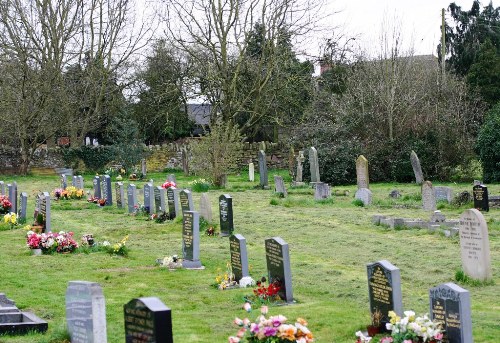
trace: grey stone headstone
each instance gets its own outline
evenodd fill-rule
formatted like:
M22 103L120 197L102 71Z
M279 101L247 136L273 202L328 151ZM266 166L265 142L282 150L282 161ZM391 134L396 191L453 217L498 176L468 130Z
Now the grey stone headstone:
M468 291L453 283L446 283L430 289L429 293L430 307L430 316L431 320L442 323L442 328L444 332L447 343L473 343L472 328L471 312L470 295Z
M5 185L4 181L0 181L0 195L4 195L6 194L5 191Z
M452 201L452 188L443 186L434 186L436 202L437 201L446 201L449 203L453 202Z
M422 183L421 190L423 209L426 211L435 211L436 209L436 201L434 188L431 181L425 181Z
M280 176L274 175L275 191L275 192L283 195L283 197L285 197L287 196L287 192L283 178Z
M60 175L61 179L61 187L64 191L67 187L67 176L66 174L62 174Z
M84 183L83 176L79 175L77 177L77 182L76 187L79 189L84 189Z
M17 182L14 181L12 184L8 184L7 186L8 190L8 194L9 200L10 201L12 205L10 211L10 212L17 213L18 190L17 183Z
M358 189L361 188L365 188L369 189L369 179L368 160L362 155L361 155L357 158L356 163L356 167L357 185Z
M107 343L106 319L105 306L105 299L100 285L94 282L80 281L70 281L66 291L66 319L68 327L68 331L71 338L71 343L96 343L100 342Z
M235 281L239 282L243 277L249 276L248 257L247 255L246 240L241 234L234 234L229 237L230 249L231 265L233 273L235 277Z
M439 210L437 210L433 212L430 219L430 223L444 223L446 219L445 215Z
M124 186L122 182L116 182L115 185L116 203L118 208L123 208L125 207Z
M410 155L410 159L411 163L414 173L416 181L417 184L421 184L424 180L423 173L422 171L420 162L418 157L416 153L412 150Z
M210 200L208 194L209 193L203 193L200 198L200 216L206 220L207 222L211 223L213 218L212 217L212 210Z
M100 178L99 176L95 176L93 179L93 185L94 193L94 197L100 199L102 198L101 189L101 185Z
M179 192L179 202L181 207L181 211L183 212L188 211L194 211L194 207L192 195L191 191L184 189Z
M331 197L331 191L330 187L327 183L319 182L318 182L315 187L314 199L316 200L320 200L327 199Z
M482 184L482 181L480 180L474 180L473 182L473 186L480 185Z
M102 198L106 200L106 206L111 206L113 205L113 201L111 183L111 178L109 175L105 175L102 179L101 186L101 193Z
M130 213L131 213L135 212L136 206L138 206L137 198L136 185L132 184L129 184L127 188L128 211Z
M365 206L367 206L371 205L372 201L372 194L371 190L364 188L360 188L356 191L355 196L355 198L361 200Z
M155 297L143 297L141 298L133 299L124 305L125 338L127 343L173 343L172 322L171 309L164 305L161 300Z
M233 212L232 197L228 194L224 194L219 197L219 208L220 224L221 236L230 236L234 230L233 216Z
M28 195L26 192L22 192L20 198L19 218L19 219L24 220L26 220L27 210L27 201Z
M390 321L388 315L389 311L393 311L400 316L402 316L403 312L401 285L400 270L385 259L368 265L367 266L368 283L370 307L370 313L372 314L377 311L379 311L383 314L382 323L386 323Z
M255 168L253 163L249 163L249 181L253 182L255 179Z
M293 302L293 297L292 282L289 249L288 243L286 243L281 237L275 237L265 240L265 246L266 258L268 273L268 283L279 282L280 286L279 294L280 298L288 303Z
M319 167L318 156L316 148L312 147L309 150L309 161L310 165L311 183L315 183L320 182L320 174Z
M303 164L305 160L304 153L304 151L299 151L298 154L297 159L296 157L297 163L296 172L295 181L301 183L299 182L303 182Z
M40 207L40 213L44 216L45 220L45 231L46 233L51 232L51 200L50 195L48 192L44 192L41 196Z
M389 197L394 198L399 198L401 197L401 193L397 190L392 190L389 195Z
M176 183L176 178L175 174L169 174L167 177L167 181L169 182L173 182Z
M200 260L200 244L199 221L199 213L195 211L185 211L183 214L183 221L182 236L183 234L182 245L183 259L182 264L184 268L189 269L197 269L202 267Z
M267 164L266 155L264 151L263 150L259 150L258 157L259 166L260 180L260 187L263 188L267 188L268 186L268 177Z
M141 172L144 178L147 174L147 170L146 161L147 160L143 159L141 161Z
M154 188L152 183L146 183L144 186L144 204L146 211L150 214L154 213Z
M179 207L178 200L177 202L178 197L175 191L177 190L177 189L173 187L169 187L166 192L167 196L168 209L169 217L170 219L174 219L177 215L178 212L179 214Z
M156 213L165 212L167 212L167 207L165 199L165 189L160 186L156 186L154 190L155 210Z
M72 178L72 186L76 187L77 183L77 177L75 174Z
M487 224L485 219L481 212L476 209L470 209L463 212L459 220L459 226L461 253L462 265L465 273L472 278L480 280L489 280L492 278L491 261Z

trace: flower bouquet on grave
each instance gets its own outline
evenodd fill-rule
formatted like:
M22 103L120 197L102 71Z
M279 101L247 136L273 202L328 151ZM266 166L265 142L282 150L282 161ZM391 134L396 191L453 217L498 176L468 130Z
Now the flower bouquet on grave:
M128 256L129 250L125 243L129 240L129 235L126 235L120 242L113 244L109 243L111 242L105 241L102 244L102 245L105 251L109 253L111 255L120 255L126 257Z
M12 206L12 204L7 196L3 195L0 195L0 214L4 214L9 213Z
M244 300L249 303L266 304L276 304L283 303L283 301L279 295L279 291L281 290L281 282L278 278L274 280L268 284L266 284L266 277L262 277L261 279L256 282L257 287L253 291L253 295L247 296L244 297Z
M73 239L73 232L67 232L61 231L58 233L36 233L32 231L27 231L27 244L28 248L33 249L42 249L43 254L48 254L54 252L63 253L67 253L75 251L78 247L78 243Z
M87 198L87 202L92 203L98 204L98 203L100 199L98 197L90 196Z
M64 191L62 188L56 188L52 193L52 195L57 199L55 200L60 200L60 198L61 198Z
M165 267L169 269L179 269L183 267L182 264L182 259L180 259L177 255L173 255L171 256L167 256L162 259L158 259L157 258L156 263L160 265L160 267Z
M386 324L387 329L391 331L391 336L381 338L380 343L442 343L443 335L441 328L440 323L430 320L427 315L420 317L415 317L415 312L411 311L404 311L405 318L401 318L393 311L389 311L390 322Z
M169 180L165 181L162 185L162 188L166 189L172 187L176 187L176 183L172 181L167 181Z
M66 253L75 251L78 247L78 243L75 241L73 237L74 233L70 232L60 231L58 234L54 235L55 239L56 239L57 243L56 251L59 253Z
M238 284L236 280L235 282L235 276L232 270L232 266L230 262L226 262L226 272L222 273L220 268L217 269L217 275L215 279L216 283L213 286L220 290L223 290L238 287Z
M98 205L102 207L106 205L106 199L102 198L98 200Z
M17 226L18 222L18 218L16 213L12 212L11 212L4 215L4 222L8 224L9 224L10 228L13 229Z

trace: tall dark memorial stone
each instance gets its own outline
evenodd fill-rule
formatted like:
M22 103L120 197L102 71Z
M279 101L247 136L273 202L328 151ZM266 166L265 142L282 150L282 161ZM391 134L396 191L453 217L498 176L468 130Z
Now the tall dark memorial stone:
M291 273L289 250L288 244L281 237L274 237L269 239L265 240L265 249L269 283L278 282L280 285L279 295L281 299L289 303L293 302L293 295Z
M453 283L445 283L433 288L429 290L430 308L430 317L431 319L442 323L442 327L444 331L444 336L443 343L473 343L472 330L470 296L469 292Z
M101 197L106 200L105 206L112 206L113 202L112 195L111 181L111 177L108 175L104 175L102 179L101 180Z
M101 191L101 187L100 178L99 176L95 176L93 179L93 185L94 193L94 197L100 199L102 198Z
M124 305L124 315L126 343L173 343L172 324L171 310L161 302L161 300L155 297L145 297L134 299Z
M154 190L155 211L157 213L164 212L162 211L167 211L165 200L165 189L160 186L156 186Z
M192 211L194 210L194 206L191 191L184 189L179 192L179 200L182 212L188 211Z
M18 191L17 182L14 181L12 184L8 184L7 186L8 190L8 198L12 205L11 206L10 212L17 213L17 209L18 203L17 205L18 197Z
M260 187L266 190L269 186L268 185L268 177L267 164L266 155L264 151L263 150L259 150L258 155L259 170L260 178Z
M234 229L233 220L233 216L232 197L228 194L224 194L219 197L219 204L220 224L221 236L230 236Z
M474 208L475 208L481 211L485 211L487 212L489 211L489 207L488 190L486 186L481 184L482 185L475 185L473 188L473 194Z
M403 313L402 296L401 289L400 270L389 262L385 260L381 260L367 265L368 283L370 307L370 313L372 314L377 311L379 311L383 314L382 322L386 323L390 321L388 315L389 311L395 311L400 317Z
M40 206L39 210L42 215L44 219L44 232L49 233L47 232L51 232L51 203L50 194L47 192L43 192L40 199Z
M127 190L128 210L129 213L131 213L135 212L136 206L138 206L137 200L136 185L132 184L129 184Z
M171 187L169 187L166 192L167 194L167 198L169 217L170 219L174 219L176 217L178 210L178 205L177 198L175 192L175 188Z
M27 210L27 201L28 195L26 192L22 192L20 198L19 211L18 215L20 220L26 220Z
M200 233L199 232L199 213L195 211L184 211L183 214L182 244L183 259L182 264L184 268L189 269L198 269L203 268L199 258Z
M146 210L147 213L152 214L154 211L154 188L152 184L147 182L144 186L144 206Z
M235 277L235 281L239 282L243 277L249 276L248 259L246 245L246 239L240 234L230 235L229 241L230 243L230 249L231 265L233 273Z

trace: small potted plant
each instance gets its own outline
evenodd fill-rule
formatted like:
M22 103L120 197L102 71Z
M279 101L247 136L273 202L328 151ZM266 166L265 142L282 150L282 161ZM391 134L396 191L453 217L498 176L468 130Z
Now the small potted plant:
M378 309L374 309L376 310L371 314L371 321L372 321L371 325L367 326L368 336L372 337L379 333L380 331L381 323L383 316L382 312Z

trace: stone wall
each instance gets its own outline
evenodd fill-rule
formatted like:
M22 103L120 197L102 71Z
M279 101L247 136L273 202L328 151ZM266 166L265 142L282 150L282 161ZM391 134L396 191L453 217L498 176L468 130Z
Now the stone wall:
M59 167L64 167L64 164L62 156L61 149L57 147L55 148L48 148L44 145L43 145L37 149L30 164L30 169L51 169ZM0 174L16 174L21 163L19 149L2 145L0 147Z

